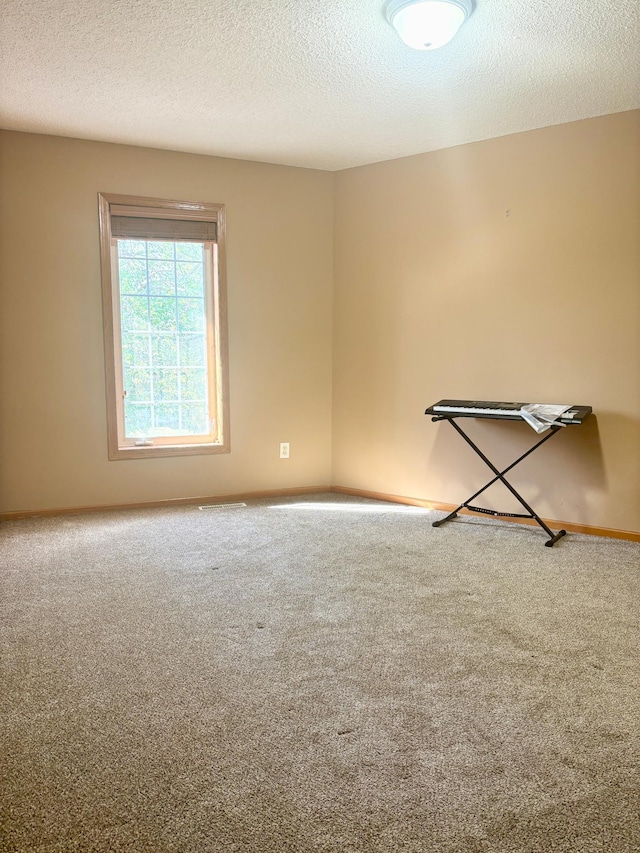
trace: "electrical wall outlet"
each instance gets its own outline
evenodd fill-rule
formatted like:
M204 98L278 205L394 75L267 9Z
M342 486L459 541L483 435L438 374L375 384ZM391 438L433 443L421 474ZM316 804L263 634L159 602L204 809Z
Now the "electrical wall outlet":
M280 442L280 458L284 459L289 458L290 454L290 446L288 442Z

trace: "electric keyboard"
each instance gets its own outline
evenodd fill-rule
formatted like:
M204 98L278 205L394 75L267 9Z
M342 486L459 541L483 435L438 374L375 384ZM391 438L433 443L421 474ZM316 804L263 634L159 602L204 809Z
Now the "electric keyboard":
M435 417L449 418L454 417L490 418L498 419L523 420L520 409L529 403L459 400L442 400L427 408L425 414ZM566 425L573 424L581 424L592 412L592 407L573 405L558 418L558 422Z

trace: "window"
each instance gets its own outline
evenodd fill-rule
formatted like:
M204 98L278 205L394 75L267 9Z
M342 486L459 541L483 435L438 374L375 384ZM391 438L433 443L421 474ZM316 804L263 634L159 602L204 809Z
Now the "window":
M224 209L223 205L179 202L134 197L99 194L105 338L109 459L229 452L228 428L226 311L224 261Z

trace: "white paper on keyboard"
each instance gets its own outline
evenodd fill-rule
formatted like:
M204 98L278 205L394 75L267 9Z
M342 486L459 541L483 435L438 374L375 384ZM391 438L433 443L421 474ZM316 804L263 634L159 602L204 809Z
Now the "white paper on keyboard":
M538 404L529 404L521 408L520 413L523 418L538 434L547 431L552 425L564 426L559 420L561 416L572 407L568 405Z

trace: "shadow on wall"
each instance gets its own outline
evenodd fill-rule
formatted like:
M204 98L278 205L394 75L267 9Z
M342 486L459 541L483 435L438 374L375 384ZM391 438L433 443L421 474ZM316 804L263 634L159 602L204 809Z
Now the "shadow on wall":
M551 518L587 523L588 506L586 500L589 494L605 491L608 487L597 416L592 415L581 426L568 426L550 439L504 476L533 508ZM451 503L465 501L493 477L492 472L446 421L431 424L437 434L428 463L429 476L441 490L442 500ZM476 445L499 470L503 470L541 438L526 423L466 419L459 424ZM499 480L473 501L477 505L504 512L522 512L522 507ZM616 431L622 428L616 423Z

